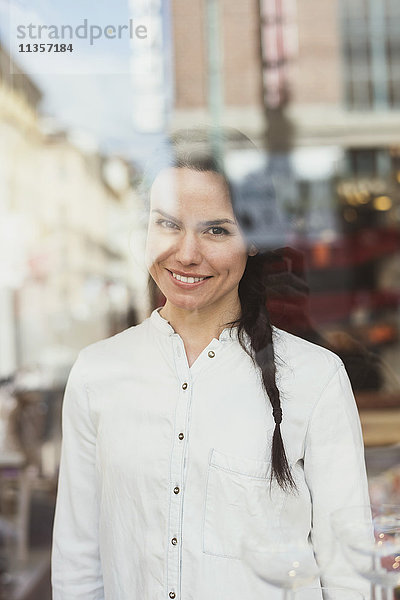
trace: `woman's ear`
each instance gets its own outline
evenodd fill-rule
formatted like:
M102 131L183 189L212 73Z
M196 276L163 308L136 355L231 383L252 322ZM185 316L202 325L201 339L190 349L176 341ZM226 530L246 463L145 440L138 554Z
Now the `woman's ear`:
M249 256L253 256L257 254L258 252L258 248L253 244L251 244L248 250L248 254Z

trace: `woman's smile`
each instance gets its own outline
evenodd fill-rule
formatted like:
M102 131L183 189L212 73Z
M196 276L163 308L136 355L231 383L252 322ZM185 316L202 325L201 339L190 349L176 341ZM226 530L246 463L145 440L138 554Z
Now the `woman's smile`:
M176 284L184 288L188 288L188 289L192 288L197 287L201 284L206 282L211 276L207 276L191 274L184 274L177 271L173 271L166 269L171 276Z

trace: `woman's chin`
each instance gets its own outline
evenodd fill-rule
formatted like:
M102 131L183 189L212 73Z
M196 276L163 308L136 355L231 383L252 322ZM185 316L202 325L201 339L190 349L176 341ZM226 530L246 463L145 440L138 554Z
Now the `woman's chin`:
M170 306L171 306L177 309L182 310L193 311L191 312L197 311L204 307L204 305L198 302L169 302Z
M178 295L167 296L167 303L173 308L181 310L195 311L204 308L207 304L205 301L194 297L191 298L187 296L183 298Z

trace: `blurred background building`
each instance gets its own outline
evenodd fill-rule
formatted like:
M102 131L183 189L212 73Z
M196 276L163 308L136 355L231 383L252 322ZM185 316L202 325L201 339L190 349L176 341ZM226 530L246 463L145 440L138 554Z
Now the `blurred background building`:
M312 0L172 0L168 2L136 0L125 4L137 19L146 17L158 33L156 42L132 58L126 80L132 82L130 125L141 137L121 141L121 150L105 150L101 123L87 128L62 126L62 108L51 119L42 108L51 90L23 71L0 42L0 574L0 598L46 600L49 596L49 550L59 454L62 394L69 369L80 348L141 321L164 299L148 282L141 255L145 233L141 224L142 205L138 189L144 156L172 129L207 124L234 127L249 136L260 150L245 148L235 136L225 150L227 166L249 197L258 197L264 223L244 204L248 225L274 249L276 261L266 268L271 319L278 326L334 350L343 358L352 382L362 421L372 499L394 502L400 488L400 4L395 0L332 0L326 4ZM96 95L75 101L93 106L99 101ZM110 94L117 79L109 79ZM152 65L146 73L142 64Z
M65 369L59 375L64 380L77 351L91 341L111 334L127 326L128 313L138 305L138 277L128 239L134 222L136 196L130 183L135 174L133 167L122 157L101 155L92 141L81 134L59 130L51 120L40 119L36 107L42 95L31 79L26 75L7 76L9 58L2 48L1 91L0 104L2 189L1 204L1 245L2 321L5 325L0 334L0 375L5 378L20 367L37 365Z

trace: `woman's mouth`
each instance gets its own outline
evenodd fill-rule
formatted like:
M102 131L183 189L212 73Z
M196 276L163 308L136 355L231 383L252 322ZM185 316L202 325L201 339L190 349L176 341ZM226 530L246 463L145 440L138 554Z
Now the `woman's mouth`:
M212 276L184 276L174 272L167 269L171 277L177 285L185 287L197 287Z

